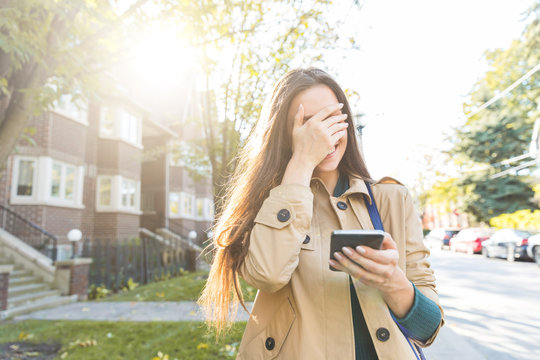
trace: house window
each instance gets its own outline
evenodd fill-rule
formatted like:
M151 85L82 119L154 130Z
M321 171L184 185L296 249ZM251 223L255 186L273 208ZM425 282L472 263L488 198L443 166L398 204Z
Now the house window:
M182 202L183 206L182 211L184 216L189 217L193 217L194 215L194 195L183 193L183 200Z
M62 162L46 156L42 156L34 158L23 156L15 156L12 182L13 186L11 192L11 203L16 204L42 204L54 206L68 207L83 208L82 200L84 176L84 166L77 166ZM39 185L36 179L40 179Z
M16 185L16 196L27 197L32 197L34 194L34 177L36 165L36 160L26 159L17 159L15 167L18 167L18 170L16 174L17 178L14 182Z
M180 193L169 193L169 213L171 217L176 217L180 216Z
M126 111L121 110L120 117L121 121L120 122L120 138L129 142L134 143L138 143L139 125L139 119L134 115Z
M197 198L196 203L196 216L200 218L203 218L204 216L204 203L205 199L201 198Z
M195 213L195 195L190 194L183 192L174 192L169 194L169 215L172 217L178 217L193 218L196 216Z
M51 181L50 194L51 198L58 199L66 201L74 201L74 191L76 176L76 170L75 166L57 162L53 162L51 172Z
M125 178L119 175L110 176L104 175L99 175L98 177L97 202L96 210L99 212L107 211L120 212L124 211L132 213L133 212L139 213L140 201L140 182L132 179Z
M100 128L100 136L110 138L114 137L115 133L114 114L111 108L105 107L101 109Z
M65 94L60 96L58 100L54 102L54 112L58 113L72 120L74 120L83 124L88 125L88 113L87 102L80 97L75 96L70 94Z
M204 214L205 219L209 220L213 220L214 216L214 204L212 199L205 199L205 203Z
M122 179L121 192L121 203L123 208L131 209L135 209L136 182L132 180Z
M112 195L112 178L110 177L101 177L99 178L98 187L98 194L99 198L98 202L99 206L104 207L108 207L112 205L111 201Z
M120 107L104 107L101 108L100 121L100 136L104 138L109 138L120 139L135 145L141 146L141 133L142 121L140 117Z

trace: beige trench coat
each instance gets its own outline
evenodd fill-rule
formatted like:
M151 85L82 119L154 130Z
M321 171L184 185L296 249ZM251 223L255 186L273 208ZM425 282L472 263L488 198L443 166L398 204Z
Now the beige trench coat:
M331 196L321 179L313 177L309 187L298 184L284 184L273 188L257 214L250 238L249 251L240 269L240 276L259 290L239 348L238 359L355 359L355 349L349 279L347 273L331 271L328 264L331 232L336 229L374 229L363 197L369 194L362 179L349 178L350 188L339 198ZM390 233L397 245L399 256L399 266L422 293L439 304L433 272L427 259L429 251L423 244L422 228L410 195L405 187L393 179L385 178L373 184L372 190L386 232ZM355 290L379 359L416 359L414 353L392 318L379 290L356 282ZM419 346L430 346L444 322L443 319L431 339Z

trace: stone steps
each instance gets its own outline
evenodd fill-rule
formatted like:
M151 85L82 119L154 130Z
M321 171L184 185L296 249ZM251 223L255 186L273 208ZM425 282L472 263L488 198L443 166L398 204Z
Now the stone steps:
M50 296L60 296L60 290L50 289L51 290L46 290L27 293L17 296L8 297L8 301L7 308L9 309L17 306L24 305L30 302L35 301L42 298Z

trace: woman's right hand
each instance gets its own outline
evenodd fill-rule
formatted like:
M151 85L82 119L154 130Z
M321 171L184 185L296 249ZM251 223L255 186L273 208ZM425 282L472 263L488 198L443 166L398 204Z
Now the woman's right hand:
M294 126L292 132L292 157L300 160L308 164L314 169L331 151L341 138L347 134L348 123L346 122L347 114L340 114L329 116L335 112L341 110L344 104L338 103L326 107L304 122L304 109L301 103L294 118Z

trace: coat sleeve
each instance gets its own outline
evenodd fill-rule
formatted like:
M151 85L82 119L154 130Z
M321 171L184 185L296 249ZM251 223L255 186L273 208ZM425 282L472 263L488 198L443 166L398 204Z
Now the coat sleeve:
M276 292L288 283L298 264L298 258L302 243L309 230L313 213L313 194L310 187L298 184L281 184L270 191L269 197L265 199L254 220L254 225L251 232L248 252L239 269L240 276L249 284L265 292Z
M442 308L439 303L438 294L436 290L434 272L431 268L428 260L429 252L423 241L422 225L409 192L407 191L404 199L406 236L407 241L406 252L406 274L408 279L413 282L419 291L428 298L435 302L439 308L441 313L441 321L431 337L426 342L417 342L421 346L429 346L434 340L444 322L444 313Z

